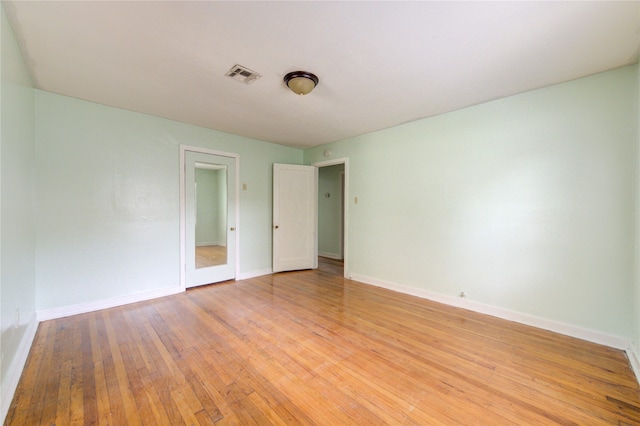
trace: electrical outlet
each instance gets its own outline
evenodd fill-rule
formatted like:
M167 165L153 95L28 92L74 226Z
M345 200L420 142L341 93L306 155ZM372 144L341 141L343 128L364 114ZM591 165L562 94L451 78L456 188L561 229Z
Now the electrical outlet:
M459 297L462 298L466 297L466 295L464 291L460 291L459 293Z

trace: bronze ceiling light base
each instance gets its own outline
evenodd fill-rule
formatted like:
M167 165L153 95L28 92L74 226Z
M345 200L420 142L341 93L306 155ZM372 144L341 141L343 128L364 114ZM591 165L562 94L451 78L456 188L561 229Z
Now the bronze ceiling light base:
M304 71L295 71L289 73L284 76L284 81L287 86L295 93L299 95L305 95L312 91L317 85L319 81L318 77L311 73Z

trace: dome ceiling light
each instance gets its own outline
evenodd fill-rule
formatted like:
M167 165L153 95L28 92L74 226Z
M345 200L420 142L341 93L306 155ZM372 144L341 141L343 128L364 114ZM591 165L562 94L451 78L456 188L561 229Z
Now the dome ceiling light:
M318 77L311 73L304 71L295 71L289 73L284 76L284 81L287 86L295 93L299 95L305 95L312 91L317 85L319 81Z

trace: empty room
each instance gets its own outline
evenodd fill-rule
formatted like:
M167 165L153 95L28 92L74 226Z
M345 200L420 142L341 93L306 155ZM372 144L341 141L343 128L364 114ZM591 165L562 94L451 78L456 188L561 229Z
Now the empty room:
M640 425L640 35L640 2L220 1L51 1L2 1L0 9L0 410L5 425L410 424L433 425Z

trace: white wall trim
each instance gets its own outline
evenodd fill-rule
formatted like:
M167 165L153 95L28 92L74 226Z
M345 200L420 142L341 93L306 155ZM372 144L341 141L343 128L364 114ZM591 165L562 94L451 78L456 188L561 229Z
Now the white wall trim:
M361 275L353 274L351 279L361 282L422 298L492 316L554 332L622 350L627 350L630 343L628 339L564 323L485 304L467 299L440 294L426 290L389 282Z
M270 268L267 269L254 271L253 271L241 274L238 279L239 280L244 280L267 275L273 274L273 270Z
M340 255L340 254L324 252L320 252L319 251L318 256L338 260L342 260L342 258Z
M121 296L89 302L38 311L37 316L38 321L44 321L105 309L158 298L176 294L184 292L184 289L180 287L172 287L163 289L129 295Z
M196 247L211 246L221 246L226 247L226 241L222 240L220 241L208 241L200 242L196 243Z
M39 321L37 319L36 314L34 314L27 327L19 347L8 369L8 376L1 390L2 397L0 402L1 406L0 413L3 424L6 417L12 401L25 365L38 328Z
M637 379L638 383L640 383L640 354L634 344L631 341L626 351L632 369Z

